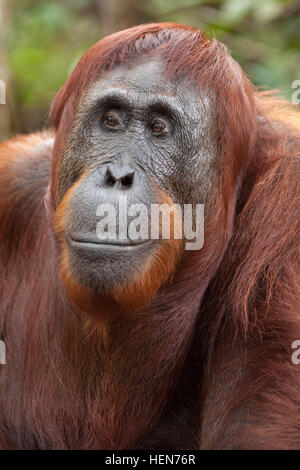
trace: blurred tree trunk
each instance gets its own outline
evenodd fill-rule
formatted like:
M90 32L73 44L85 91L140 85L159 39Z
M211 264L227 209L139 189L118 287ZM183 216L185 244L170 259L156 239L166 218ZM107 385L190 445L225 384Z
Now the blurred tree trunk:
M10 109L8 103L7 103L9 91L9 74L6 62L5 53L5 43L4 39L5 31L5 22L7 18L5 10L5 6L3 0L0 0L0 80L5 83L6 93L6 97L5 104L0 104L0 141L4 140L9 137L10 129Z
M96 0L96 4L100 23L101 31L104 37L105 36L112 33L135 25L141 22L142 17L140 8L142 3L141 0L125 0L121 1L115 0Z
M119 3L120 9L118 19L119 20L118 29L124 29L138 24L142 21L141 18L141 14L140 12L141 4L145 2L140 0L127 0Z
M106 1L108 0L96 0L96 4L98 11L98 13L100 24L102 35L105 36L112 33L115 29L115 13L116 1L114 0Z

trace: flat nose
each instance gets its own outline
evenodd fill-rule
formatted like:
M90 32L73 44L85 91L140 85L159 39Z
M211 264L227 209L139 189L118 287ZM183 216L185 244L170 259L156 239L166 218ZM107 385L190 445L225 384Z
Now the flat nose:
M115 186L121 189L128 189L132 187L134 179L135 170L134 170L126 165L118 164L110 165L107 169L105 179L105 183L110 186Z

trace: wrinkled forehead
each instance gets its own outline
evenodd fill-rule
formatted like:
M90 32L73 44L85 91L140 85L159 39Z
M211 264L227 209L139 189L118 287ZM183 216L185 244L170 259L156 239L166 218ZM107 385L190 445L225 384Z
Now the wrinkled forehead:
M166 100L183 111L184 113L195 110L200 107L202 111L208 112L210 107L208 97L198 91L195 85L189 83L184 77L180 79L170 79L166 78L165 67L162 60L155 58L142 58L133 63L116 66L113 70L107 72L95 82L90 87L84 97L82 103L85 108L92 106L101 98L112 93L122 96L133 103L143 105L155 98L157 99Z

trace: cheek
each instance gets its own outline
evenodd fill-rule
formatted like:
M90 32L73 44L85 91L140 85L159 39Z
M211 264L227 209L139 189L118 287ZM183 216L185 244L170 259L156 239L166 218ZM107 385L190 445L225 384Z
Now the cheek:
M184 156L181 150L173 140L169 139L165 142L154 142L147 146L144 156L138 159L139 163L143 166L153 182L158 188L162 188L175 202L179 202L182 200L178 196L177 192L174 190L176 183L180 178L181 169L180 168L180 162Z
M176 197L180 198L180 202L185 204L192 203L208 203L213 196L219 185L218 157L216 151L213 146L201 146L201 148L190 148L190 154L182 154L181 159L178 163L176 171L173 175L173 182L176 193Z
M72 185L68 189L61 198L61 199L56 210L54 222L54 231L57 237L61 242L65 237L65 233L72 224L72 222L74 219L74 215L71 210L71 202L72 198L78 189L82 184L84 178L84 174Z
M159 141L152 143L147 159L147 166L158 186L165 189L172 197L176 202L183 204L208 202L217 184L217 166L218 158L217 154L216 143L205 130L198 127L191 132L187 129L177 132L172 138L165 142Z
M57 207L62 201L65 196L69 190L74 190L75 185L77 186L78 182L82 180L85 173L86 165L86 161L85 163L78 158L75 153L69 152L68 156L61 160L58 166L57 189L56 193Z

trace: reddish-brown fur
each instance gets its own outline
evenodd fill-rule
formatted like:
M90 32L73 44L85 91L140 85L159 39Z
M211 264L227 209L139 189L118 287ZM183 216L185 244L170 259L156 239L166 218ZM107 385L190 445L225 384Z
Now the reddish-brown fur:
M104 39L88 51L58 94L52 106L51 117L56 128L50 191L47 191L52 146L46 146L49 133L20 137L0 145L0 260L1 266L0 303L0 336L7 345L7 364L0 367L0 443L3 447L30 448L78 448L125 449L142 448L193 449L197 448L280 449L300 448L300 368L291 363L291 342L300 338L300 284L299 267L300 199L299 144L300 120L295 107L269 94L256 93L223 46L194 29L172 24L138 26ZM209 217L206 221L204 248L198 252L185 252L169 283L160 289L143 311L112 320L102 329L88 314L74 308L67 298L59 276L59 260L53 234L52 212L56 209L56 177L77 107L84 92L100 73L137 55L148 53L161 44L160 51L167 65L167 76L174 78L182 73L199 87L199 93L208 93L214 105L221 160L218 183L210 197ZM172 33L177 40L164 45Z

